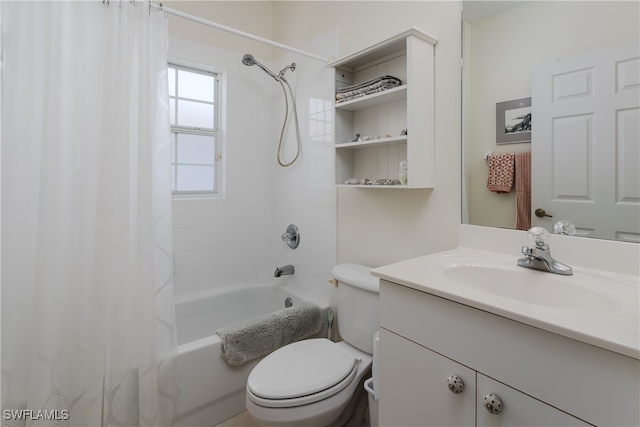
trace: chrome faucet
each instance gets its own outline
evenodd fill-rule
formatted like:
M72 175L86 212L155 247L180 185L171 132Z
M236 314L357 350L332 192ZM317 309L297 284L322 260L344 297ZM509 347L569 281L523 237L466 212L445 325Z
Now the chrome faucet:
M550 251L548 240L549 234L543 227L533 227L528 232L528 237L532 246L523 246L521 251L525 258L518 259L518 266L564 275L573 275L572 268L565 264L559 262L552 258Z
M274 273L274 277L280 277L283 275L293 275L295 270L293 265L285 265L287 266L276 268L276 269Z

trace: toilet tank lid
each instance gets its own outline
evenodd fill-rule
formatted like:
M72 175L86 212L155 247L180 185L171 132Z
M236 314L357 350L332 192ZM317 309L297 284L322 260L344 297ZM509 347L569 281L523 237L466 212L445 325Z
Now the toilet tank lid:
M332 269L332 276L340 282L371 292L379 293L379 279L370 275L372 268L367 266L346 263L344 264L337 264Z

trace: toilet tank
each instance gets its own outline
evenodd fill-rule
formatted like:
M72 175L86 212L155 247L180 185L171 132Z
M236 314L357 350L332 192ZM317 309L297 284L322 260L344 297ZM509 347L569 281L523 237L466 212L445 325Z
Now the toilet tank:
M339 264L332 268L332 275L338 282L336 297L338 330L343 340L354 347L369 354L373 354L373 336L379 327L379 279L370 275L371 267L354 264Z

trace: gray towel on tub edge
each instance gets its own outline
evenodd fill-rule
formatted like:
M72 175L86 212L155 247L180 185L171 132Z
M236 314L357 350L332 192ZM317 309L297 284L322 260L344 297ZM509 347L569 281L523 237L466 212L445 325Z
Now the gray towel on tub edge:
M221 338L223 356L229 364L237 366L249 361L268 354L281 347L316 334L320 331L322 324L322 317L320 307L310 302L300 302L293 306L279 311L232 325L221 328L215 333Z

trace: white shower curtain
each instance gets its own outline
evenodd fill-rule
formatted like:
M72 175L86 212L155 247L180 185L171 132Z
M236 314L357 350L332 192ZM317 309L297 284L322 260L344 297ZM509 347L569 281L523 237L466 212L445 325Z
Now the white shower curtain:
M162 12L150 11L146 2L91 1L2 2L3 83L2 108L2 296L1 355L3 425L166 426L175 423L179 393L176 357L177 352L172 277L171 236L170 137L167 78L167 28Z

